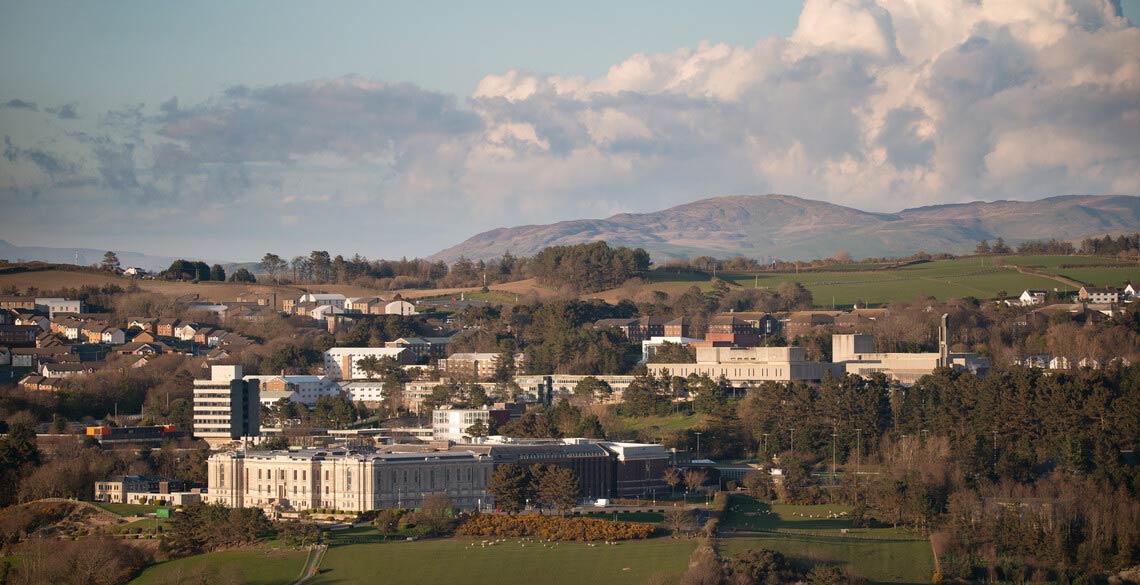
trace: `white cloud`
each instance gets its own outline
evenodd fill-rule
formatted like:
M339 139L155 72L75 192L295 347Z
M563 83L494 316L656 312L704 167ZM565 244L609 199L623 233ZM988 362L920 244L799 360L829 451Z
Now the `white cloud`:
M235 201L242 209L283 208L279 223L305 226L318 235L347 221L374 227L353 242L412 241L427 253L487 227L586 217L613 210L648 210L718 194L783 192L878 210L980 198L1036 198L1065 193L1140 192L1140 29L1129 26L1109 0L807 0L795 33L743 46L710 43L658 53L634 54L596 78L565 77L513 70L486 75L466 101L409 85L351 77L260 87L236 87L205 103L184 104L173 98L151 115L134 105L102 116L104 132L80 135L61 157L43 144L12 143L0 165L0 188L33 208L37 193L90 198L96 186L129 205L192 211ZM416 219L426 213L440 230L425 235ZM24 108L21 117L50 114Z

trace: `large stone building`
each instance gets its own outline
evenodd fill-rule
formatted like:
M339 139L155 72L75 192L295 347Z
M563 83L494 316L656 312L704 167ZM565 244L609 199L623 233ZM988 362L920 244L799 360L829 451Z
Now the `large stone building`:
M439 493L447 495L455 506L468 509L493 506L493 502L485 491L492 471L491 459L488 455L459 450L420 452L362 453L339 449L320 450L248 452L240 451L215 454L208 461L209 491L204 501L232 507L269 507L286 510L333 509L354 512L391 508L413 508L421 505L425 496Z
M213 365L211 369L211 380L194 380L193 396L194 436L205 440L213 447L246 437L259 435L260 413L259 384L256 380L246 381L242 379L242 367L238 365Z
M842 367L831 363L807 361L804 347L697 347L696 352L696 363L646 364L651 374L686 377L693 374L706 375L713 379L725 378L736 387L743 387L766 381L788 382L793 381L819 381L829 373L834 375L842 371Z

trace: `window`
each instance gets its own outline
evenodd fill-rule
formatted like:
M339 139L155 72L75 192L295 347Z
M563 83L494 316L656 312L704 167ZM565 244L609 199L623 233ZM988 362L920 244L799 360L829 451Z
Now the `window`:
M295 482L298 478L298 475L297 470L294 469L293 472L293 479Z

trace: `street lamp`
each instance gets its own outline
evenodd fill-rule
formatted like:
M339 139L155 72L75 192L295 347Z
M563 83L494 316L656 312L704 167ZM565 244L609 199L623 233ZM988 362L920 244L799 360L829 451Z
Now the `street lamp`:
M696 458L700 460L700 437L702 434L702 432L695 432L696 438Z
M764 460L768 460L767 442L768 442L769 433L763 433L763 448Z

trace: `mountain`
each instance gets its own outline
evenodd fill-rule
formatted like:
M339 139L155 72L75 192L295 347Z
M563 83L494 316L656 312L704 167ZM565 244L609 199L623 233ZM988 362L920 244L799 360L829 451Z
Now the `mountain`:
M434 254L431 259L451 261L463 256L473 259L491 259L508 251L518 256L530 256L545 247L603 240L613 245L645 248L653 257L740 256L755 258L807 259L829 257L844 249L854 257L906 256L920 251L970 253L979 240L1001 237L1009 243L1051 238L1073 241L1096 235L1140 232L1140 197L1117 195L1066 195L1034 201L1000 201L928 206L891 213L872 213L830 203L785 195L761 195L739 195L709 198L651 213L615 215L609 218L566 221L552 224L502 228L480 233L457 245Z
M87 266L101 262L107 249L69 248L62 248L31 246L17 246L5 240L0 239L0 259L12 261L38 261L62 264L76 264L76 254L78 254L78 265ZM114 250L123 268L134 266L143 268L149 271L164 271L177 258L151 255L137 252ZM233 262L201 259L210 264L220 264L227 267ZM200 260L196 258L185 257L189 260Z

